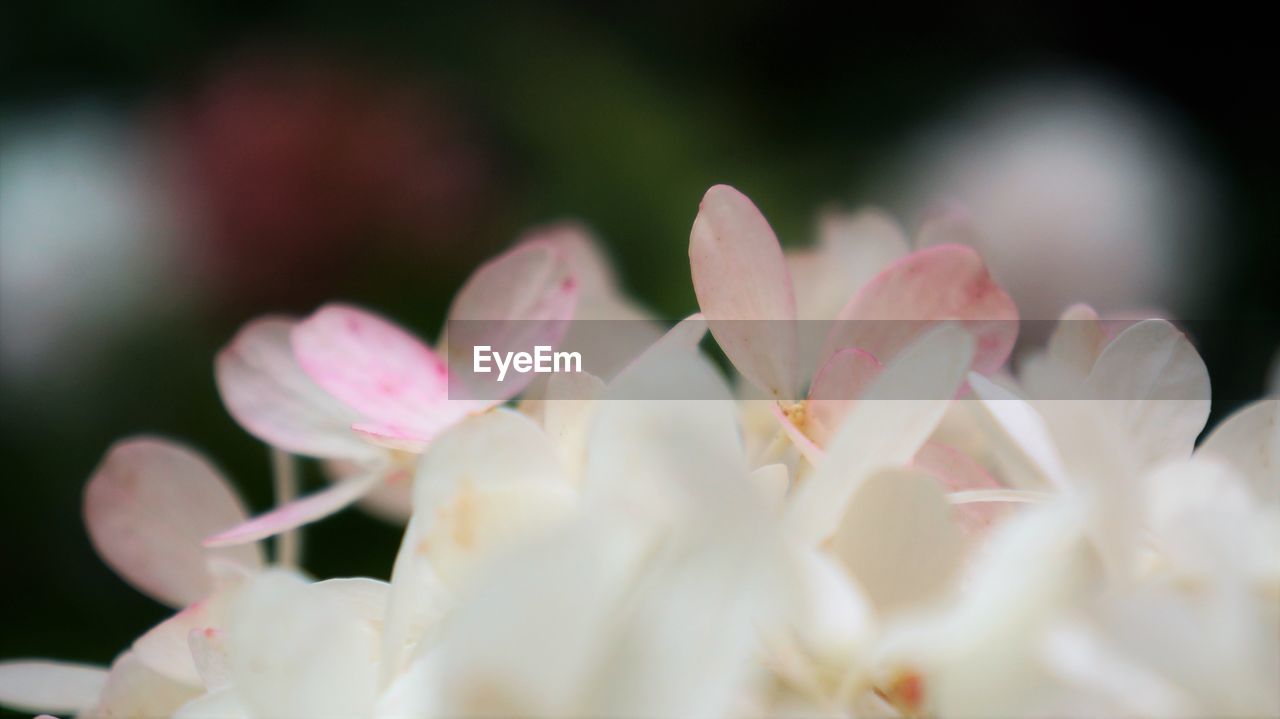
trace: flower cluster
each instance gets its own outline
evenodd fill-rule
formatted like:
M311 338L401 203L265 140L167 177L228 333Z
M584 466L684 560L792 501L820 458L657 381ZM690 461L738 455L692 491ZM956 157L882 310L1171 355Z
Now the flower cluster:
M1018 330L1018 309L968 244L973 229L958 209L929 217L912 242L892 220L873 210L825 218L816 247L784 253L766 219L742 193L720 185L707 192L691 231L689 256L699 311L662 333L647 313L625 297L589 235L575 225L540 229L476 271L451 304L449 321L482 321L487 345L512 346L535 335L552 344L574 344L571 319L624 320L652 328L656 340L635 357L535 382L507 380L498 396L468 396L453 385L449 338L432 345L356 306L326 305L307 318L268 317L249 323L216 358L216 381L230 415L275 451L279 505L251 519L227 479L190 447L153 437L126 439L111 448L85 489L85 521L97 552L124 580L178 612L144 633L107 668L34 660L0 662L0 703L21 709L96 717L209 717L1224 716L1276 716L1280 700L1280 399L1263 398L1229 416L1197 444L1210 413L1208 372L1189 339L1165 319L1109 321L1082 304L1066 310L1047 344L1008 370ZM390 580L311 577L298 568L298 528L355 504L406 527ZM332 486L302 498L294 494L294 457L321 460ZM708 330L735 371L729 379L703 351ZM815 344L799 328L809 320L830 328Z

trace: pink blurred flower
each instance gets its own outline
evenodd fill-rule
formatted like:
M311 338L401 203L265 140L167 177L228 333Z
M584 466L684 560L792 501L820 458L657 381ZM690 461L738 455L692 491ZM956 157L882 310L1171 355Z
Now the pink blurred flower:
M399 238L423 247L457 237L480 216L491 179L487 161L466 120L448 98L426 86L313 54L269 50L248 53L229 59L171 113L177 168L201 241L195 252L202 272L224 297L251 301L320 296L326 281L341 273L372 244Z

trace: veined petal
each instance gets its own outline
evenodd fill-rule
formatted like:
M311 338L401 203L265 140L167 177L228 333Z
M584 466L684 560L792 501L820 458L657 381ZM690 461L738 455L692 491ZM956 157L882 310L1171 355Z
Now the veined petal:
M383 478L380 472L353 479L343 479L327 488L287 503L263 514L228 528L223 527L203 540L204 546L213 548L235 546L258 541L300 527L336 513L359 500L380 484Z
M367 428L384 428L385 434L427 440L460 418L467 410L464 403L449 402L448 371L444 360L417 338L378 315L351 306L332 304L323 307L294 327L291 337L294 353L303 370L326 391L371 421L360 423Z
M0 705L19 711L36 712L75 713L85 710L96 702L106 684L108 672L105 668L75 663L45 660L18 660L14 661L0 661Z
M848 501L862 481L879 469L905 464L925 442L941 420L961 384L973 356L974 340L964 329L952 324L944 324L923 335L888 364L852 409L830 443L825 457L812 476L799 485L784 517L784 527L802 545L818 544L836 529Z
M522 243L478 268L455 296L449 311L446 329L449 361L463 367L471 367L473 347L486 345L496 353L531 352L537 345L556 347L564 338L576 309L581 286L565 253L555 242L535 238ZM450 388L454 398L472 396L485 399L484 406L491 406L516 395L533 379L533 374L517 375L497 385L463 372L454 372L455 384ZM482 388L466 387L465 382L486 382Z
M1193 346L1183 333L1164 320L1146 320L1129 327L1110 343L1098 358L1085 383L1086 394L1099 408L1114 417L1133 445L1140 462L1150 466L1162 461L1189 457L1198 436L1205 426L1210 408L1210 389L1207 369Z
M296 454L328 458L361 458L375 452L349 429L361 417L337 400L308 377L295 358L289 338L296 321L279 317L263 317L247 323L218 355L215 362L215 374L219 391L225 406L239 424L256 437L271 445Z
M712 333L728 357L745 377L778 398L794 399L798 373L798 342L796 328L796 303L790 274L774 232L754 204L737 190L719 184L706 192L691 231L689 254L695 293Z
M841 311L829 334L823 355L824 359L844 348L857 346L885 363L937 321L958 320L977 339L972 368L982 374L990 374L1001 367L1009 355L1017 336L1017 309L1009 295L992 279L977 253L969 247L957 245L942 245L914 252L885 269L860 290Z
M89 481L84 496L85 521L93 546L108 565L133 586L163 603L183 607L212 593L213 581L205 566L211 555L202 545L203 537L225 526L243 521L246 515L241 502L222 475L201 456L179 444L153 438L136 438L114 444ZM219 554L223 558L247 567L259 567L262 561L259 547L243 546Z

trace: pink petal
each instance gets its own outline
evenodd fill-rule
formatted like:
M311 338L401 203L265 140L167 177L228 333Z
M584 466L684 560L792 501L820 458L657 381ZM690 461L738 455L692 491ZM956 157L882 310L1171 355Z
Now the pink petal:
M371 449L350 431L350 426L361 417L321 388L303 371L294 356L289 338L296 321L278 317L265 317L249 322L240 330L230 344L219 353L215 362L215 372L219 391L229 412L248 432L271 445L292 453L325 458L361 458L371 455Z
M204 547L226 547L253 542L300 527L336 513L365 496L383 480L381 474L374 474L362 478L343 480L325 489L280 506L275 509L229 528L220 527L217 533L204 539Z
M450 363L457 367L471 368L474 346L487 345L495 352L531 352L536 345L558 346L564 338L574 314L580 292L580 284L566 255L555 242L534 237L479 267L455 297L449 312L447 329ZM484 375L455 370L450 391L453 398L474 397L480 406L491 406L517 395L535 377L532 373L507 377L501 384L496 381L496 374Z
M689 252L693 283L701 310L709 321L711 332L730 360L747 379L778 398L794 399L798 373L797 309L791 277L782 251L769 224L749 199L731 187L717 184L705 194L691 232Z
M182 445L149 437L121 441L112 447L85 487L84 518L93 545L104 561L133 586L157 600L175 606L185 606L211 593L214 583L205 566L211 555L200 543L207 534L245 519L243 506L224 478L202 457ZM228 551L222 557L246 567L260 567L261 557L257 547L247 546Z
M0 705L20 711L74 713L84 710L95 703L106 684L107 670L103 668L67 662L43 660L0 661Z
M464 415L469 408L463 403L450 403L448 395L448 372L444 360L416 337L378 315L350 306L333 304L322 307L292 330L292 344L295 356L305 372L325 390L369 419L361 425L391 435L426 441Z
M1018 332L1018 312L1012 300L992 279L975 251L962 245L941 245L915 252L885 269L859 291L841 312L827 339L824 357L829 357L842 348L856 347L869 351L886 364L900 350L938 321L958 320L977 340L972 369L987 375L1002 366L1011 351Z
M835 353L818 372L810 388L806 409L806 423L807 433L820 447L834 433L854 402L879 373L883 366L872 354L857 348L847 348Z
M953 448L935 441L928 441L913 458L913 465L938 479L948 492L953 492L980 489L997 489L1002 487L985 469L969 456ZM999 503L973 503L954 507L957 521L967 533L977 533L985 530L1008 509L1007 505Z

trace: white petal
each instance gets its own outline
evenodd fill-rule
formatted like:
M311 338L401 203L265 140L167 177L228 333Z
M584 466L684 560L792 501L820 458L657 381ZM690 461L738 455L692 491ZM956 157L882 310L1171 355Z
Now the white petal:
M112 717L169 717L181 706L200 694L201 690L168 678L149 669L130 652L126 652L117 658L113 664L98 704L91 712L91 716Z
M309 586L301 579L284 571L270 570L254 578L233 604L228 634L229 654L235 689L244 707L257 717L330 717L334 719L370 715L375 704L377 688L377 637L375 631L349 605L325 590Z
M73 713L81 711L95 703L107 681L107 669L74 663L41 660L0 661L0 704L14 710L33 712Z
M696 499L723 490L717 483L730 476L744 482L747 471L731 396L723 380L706 359L676 342L654 347L608 385L588 441L588 464L583 490L587 502L621 502L654 517L670 519Z
M1143 464L1150 465L1169 460L1189 458L1196 439L1205 426L1210 408L1210 389L1207 369L1193 346L1179 330L1164 320L1146 320L1130 327L1118 336L1100 355L1086 381L1086 396L1099 400L1099 406L1116 418Z
M938 600L949 587L959 567L965 543L960 529L953 519L952 511L936 479L920 471L899 469L879 472L867 479L854 494L832 540L832 549L865 590L881 614L924 606Z
M1011 473L1011 483L1026 488L1037 488L1046 483L1061 490L1070 488L1063 464L1045 421L1027 401L976 373L970 373L968 381L984 413L977 416L990 418L994 424L992 431L997 437L997 452L1003 452L1008 460L1008 454L1016 453L1018 458L1011 460L1028 469Z
M216 631L224 625L226 605L228 597L226 592L218 592L187 607L154 627L135 641L132 647L134 656L143 664L153 671L176 681L195 686L202 686L202 677L191 650L190 637L192 632Z
M1273 505L1280 504L1280 399L1261 399L1235 412L1220 423L1208 436L1198 449L1197 454L1216 458L1229 463L1249 480L1252 488L1258 498Z
M780 512L784 506L786 497L790 484L788 471L786 464L769 464L757 468L750 473L748 480L758 491L763 501L765 507L774 513Z
M250 719L250 714L244 710L237 698L233 689L228 688L201 696L186 703L173 715L173 719Z

